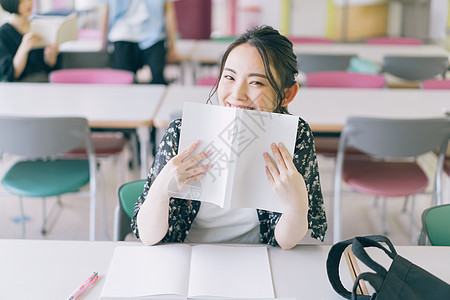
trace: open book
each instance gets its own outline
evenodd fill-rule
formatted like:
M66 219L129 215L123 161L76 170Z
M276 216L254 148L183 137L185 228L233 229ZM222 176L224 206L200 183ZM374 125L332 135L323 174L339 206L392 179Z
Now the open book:
M148 247L130 246L119 246L115 250L101 295L102 299L135 298L155 298L178 299L213 297L236 298L249 299L274 298L273 286L267 248L258 246L233 246L211 245L168 244Z
M31 32L39 34L42 38L42 41L35 46L35 48L41 48L47 45L52 44L59 45L64 42L78 39L78 19L76 13L73 13L67 16L63 16L43 15L35 17L31 22L30 29Z
M180 192L175 183L169 185L170 196L178 198L211 202L221 207L232 208L240 207L265 209L271 211L282 212L282 208L272 191L266 175L263 153L267 152L273 158L271 143L283 143L292 156L294 151L297 133L298 117L290 115L248 110L226 107L186 102L184 103L179 152L188 147L197 140L202 141L194 154L209 150L212 154L200 164L211 163L213 166L202 179Z

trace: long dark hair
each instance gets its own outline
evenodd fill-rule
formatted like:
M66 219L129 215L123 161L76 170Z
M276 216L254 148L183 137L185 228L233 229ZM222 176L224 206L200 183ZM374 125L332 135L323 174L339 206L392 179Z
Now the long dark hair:
M265 70L270 84L276 93L277 97L276 102L276 106L274 112L288 114L287 107L281 106L285 95L284 90L291 87L295 84L297 84L295 79L298 73L298 69L296 56L293 50L292 42L282 35L276 30L269 26L261 26L252 29L243 34L232 43L223 54L220 66L220 75L210 93L208 100L210 103L213 96L217 91L218 86L224 67L226 61L231 51L239 45L246 44L253 46L257 49L263 61ZM271 63L280 80L280 84L277 83L270 67Z
M9 13L18 14L19 0L0 0L0 4L3 9Z

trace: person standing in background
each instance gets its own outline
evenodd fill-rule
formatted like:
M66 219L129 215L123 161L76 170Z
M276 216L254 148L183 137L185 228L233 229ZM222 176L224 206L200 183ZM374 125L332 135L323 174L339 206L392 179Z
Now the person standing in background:
M30 17L32 13L33 5L33 0L0 0L1 7L6 11L12 14L11 20L0 27L0 76L6 81L17 81L48 82L48 74L56 65L59 52L56 45L48 45L44 48L33 49L43 38L35 33L30 32Z
M175 41L177 33L177 26L175 8L172 0L98 0L107 5L107 16L108 26L104 26L107 31L107 41L113 44L114 48L112 56L112 63L114 68L128 70L135 73L144 66L149 66L152 76L151 84L167 84L163 74L166 62L174 62L178 60L178 56L175 49Z

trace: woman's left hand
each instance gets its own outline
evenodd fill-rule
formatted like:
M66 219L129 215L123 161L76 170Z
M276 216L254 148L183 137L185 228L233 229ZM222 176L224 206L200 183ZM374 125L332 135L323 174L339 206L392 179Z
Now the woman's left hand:
M48 66L52 67L55 66L59 52L58 47L55 45L47 45L44 50L44 60Z
M302 175L298 171L295 166L292 158L285 146L281 142L277 146L274 142L271 146L274 158L273 160L267 152L263 153L266 164L265 171L273 192L282 205L285 212L290 212L304 214L308 206L306 186Z

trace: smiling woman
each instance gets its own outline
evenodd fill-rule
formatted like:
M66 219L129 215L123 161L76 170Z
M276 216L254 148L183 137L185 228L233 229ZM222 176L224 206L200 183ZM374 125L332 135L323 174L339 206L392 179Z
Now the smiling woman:
M132 221L133 232L146 244L150 245L162 242L219 242L264 243L272 245L278 245L284 249L292 249L305 235L309 227L312 231L312 237L323 240L327 227L314 144L310 127L305 121L299 118L297 129L297 138L293 158L284 145L275 141L271 144L272 153L260 152L266 163L265 171L273 193L283 208L283 214L259 209L246 208L232 209L223 209L207 202L189 201L170 197L167 187L174 177L180 186L186 187L202 179L212 166L208 161L209 152L192 155L193 151L200 146L199 140L182 152L178 153L181 120L177 119L171 123L162 140L147 178L143 193L136 204ZM256 28L244 34L229 46L222 59L219 79L212 91L210 99L217 92L220 105L237 108L280 113L288 113L286 107L294 98L299 88L294 78L298 74L296 58L289 40L271 27L266 26Z

